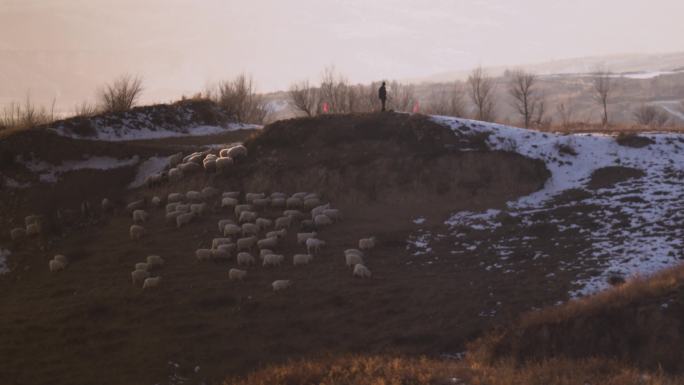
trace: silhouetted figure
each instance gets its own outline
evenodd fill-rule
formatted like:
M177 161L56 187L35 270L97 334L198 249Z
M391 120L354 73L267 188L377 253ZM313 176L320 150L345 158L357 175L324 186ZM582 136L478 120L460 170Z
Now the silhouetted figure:
M378 95L380 100L381 100L382 106L382 110L384 113L385 109L386 101L387 97L387 93L385 83L384 81L378 91Z

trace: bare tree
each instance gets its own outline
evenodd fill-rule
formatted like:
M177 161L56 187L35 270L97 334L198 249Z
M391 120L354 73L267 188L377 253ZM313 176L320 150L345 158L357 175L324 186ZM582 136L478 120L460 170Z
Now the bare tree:
M341 75L337 74L334 66L329 66L324 69L320 86L320 102L328 104L329 112L336 113L342 113L349 112L349 108L348 89L349 87L347 79Z
M242 74L230 81L225 81L221 82L217 85L215 90L210 90L206 92L217 104L231 116L239 122L252 123L256 123L261 124L268 112L264 98L260 95L256 93L255 87L251 76Z
M57 101L53 100L51 110L42 107L38 107L32 103L28 94L24 103L11 103L7 106L5 106L0 114L0 130L5 129L30 129L40 125L48 124L54 121L54 106Z
M105 85L100 91L98 96L101 109L106 112L120 112L127 111L134 107L143 91L142 80L139 76L134 76L126 74L116 79L113 83Z
M607 108L612 84L611 73L603 69L598 69L595 73L593 79L593 87L595 92L594 99L599 106L603 108L602 123L604 127L608 125L609 121Z
M464 84L457 82L448 86L447 89L433 91L427 109L431 114L444 115L458 117L463 117L466 115L466 111L464 91Z
M556 111L561 121L563 128L567 128L573 123L574 119L575 110L574 109L574 102L568 98L561 102L556 106Z
M416 101L414 86L411 85L403 84L396 81L393 81L388 84L388 108L400 111L410 111ZM377 97L376 102L377 104Z
M510 76L508 91L513 100L512 104L518 114L522 117L525 128L529 128L535 118L538 123L543 119L543 112L539 114L538 108L542 102L539 96L534 89L538 78L535 74L526 72L521 70L515 70L508 75Z
M472 71L468 78L467 82L469 86L470 97L476 108L476 116L477 120L490 121L494 119L494 97L493 93L495 86L494 79L487 75L481 66Z
M651 105L642 105L633 114L635 122L640 125L652 128L660 128L665 126L669 122L670 118L668 114L663 110Z
M295 108L305 113L310 117L315 115L318 102L318 90L310 86L308 80L293 84L290 88L289 95L291 100Z

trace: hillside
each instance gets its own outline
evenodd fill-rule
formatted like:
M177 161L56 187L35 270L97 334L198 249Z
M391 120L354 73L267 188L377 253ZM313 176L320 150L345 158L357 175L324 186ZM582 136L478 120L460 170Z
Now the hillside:
M0 140L4 183L0 193L0 253L6 272L0 276L0 353L5 358L0 373L0 382L30 384L211 383L291 360L360 354L461 357L469 343L496 327L514 324L523 313L597 292L636 274L647 274L678 263L681 258L681 176L674 165L680 164L684 139L680 134L647 134L640 136L558 135L446 117L386 113L335 115L280 121L258 129L228 126L218 133L190 129L184 136L135 140L141 136L116 124L125 119L148 121L149 110L126 117L104 117L89 122L91 140L67 132L72 123L18 133ZM306 251L294 234L312 229L305 212L275 249L287 259L278 267L249 266L243 282L228 281L228 269L238 267L234 255L226 260L198 261L194 250L211 247L213 238L223 237L216 225L220 219L235 218L232 210L221 207L220 195L204 197L206 212L182 228L166 221L166 209L152 205L152 196L166 200L170 192L200 191L210 186L222 191L238 191L242 203L250 192L314 193L340 211L342 218L331 225L315 227L325 246L307 266L292 266L292 255ZM169 156L178 153L203 157L242 141L249 153L226 172L188 171L179 181L168 178ZM376 236L377 246L364 256L373 278L354 278L345 263L344 250L357 247L359 238ZM165 265L152 273L163 278L159 287L145 290L130 283L133 266L152 254L163 256ZM130 239L131 214L124 206L139 199L150 214L145 238ZM25 215L40 214L44 230L36 237L11 241L10 229L24 225ZM48 263L57 253L69 257L65 271L49 273ZM261 218L276 219L284 209L270 204L257 212ZM272 281L290 279L293 286L281 292L272 292ZM103 197L115 202L113 212L99 208ZM145 185L146 177L159 174L161 182ZM180 132L153 122L154 131ZM82 202L89 201L91 210L81 212Z

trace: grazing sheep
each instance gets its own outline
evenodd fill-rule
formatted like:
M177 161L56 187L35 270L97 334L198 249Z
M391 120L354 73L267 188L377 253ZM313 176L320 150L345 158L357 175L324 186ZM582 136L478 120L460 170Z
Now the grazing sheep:
M231 198L238 199L240 196L240 192L238 191L232 191L230 192L223 192L222 197L223 198Z
M339 209L327 209L323 210L322 214L328 217L335 222L341 220L341 217Z
M259 253L259 256L262 261L266 255L273 254L275 253L272 250L268 249L261 249Z
M296 198L302 200L304 200L309 193L307 192L298 192L294 194L293 193L291 197Z
M175 167L183 161L183 153L179 152L168 157L168 163L171 168Z
M61 262L65 264L69 263L68 262L68 259L63 255L55 255L53 259Z
M204 170L207 172L215 172L217 168L217 159L211 158L205 158L202 163Z
M260 249L272 249L276 247L278 243L278 238L274 237L270 237L272 238L267 238L257 241L257 247Z
M180 203L176 202L172 203L168 203L165 207L166 212L169 213L176 211L177 211L177 208Z
M247 273L247 271L234 268L229 269L229 280L233 281L234 280L242 280L246 277Z
M227 244L222 244L217 247L217 250L224 251L230 254L233 254L237 249L237 245L234 243L231 243Z
M205 203L200 203L196 204L191 204L190 207L190 212L198 216L200 216L204 214L207 210L207 204Z
M360 263L357 263L354 267L353 272L353 276L357 277L366 278L371 278L371 272L367 267Z
M145 270L140 270L136 269L131 273L132 283L133 285L137 285L144 282L149 276L149 273Z
M231 255L231 252L224 248L220 248L215 250L211 250L211 259L216 260L226 260L230 259Z
M349 254L356 254L362 257L364 255L362 251L357 249L346 249L344 252L345 256Z
M313 219L318 215L323 214L323 213L326 209L330 209L330 205L329 203L324 205L318 206L316 207L311 210L311 218Z
M261 199L265 198L265 194L263 193L246 193L245 196L245 201L250 204L252 204L255 199Z
M255 259L254 258L250 253L246 252L239 252L237 256L237 261L238 265L252 265L256 263Z
M258 228L262 231L273 226L273 221L269 219L265 218L257 218L255 222Z
M321 202L320 201L317 197L313 198L307 198L303 203L304 208L309 209L309 210L314 208L320 205Z
M375 237L372 237L368 238L364 238L359 240L359 249L362 250L369 250L374 248L375 247L376 239Z
M143 289L158 287L159 286L161 281L161 277L159 276L157 277L149 277L144 280L143 285Z
M194 201L196 202L201 201L201 196L200 192L196 191L187 191L185 195L186 199L190 201Z
M228 244L232 243L232 239L230 238L214 238L212 241L212 249L217 249L219 245Z
M283 216L287 216L298 220L302 219L304 216L304 215L301 211L297 210L286 210L283 212Z
M182 180L184 175L183 171L179 168L171 168L168 172L168 178L170 182L176 182Z
M280 229L282 230L277 230L268 232L266 235L267 238L271 238L274 237L280 239L284 238L287 234L287 230L285 229Z
M201 164L204 158L204 154L196 152L196 153L191 154L187 161L189 163L193 163L199 165Z
M270 194L270 198L272 199L279 198L287 198L287 194L286 194L282 192L273 192Z
M102 202L101 203L101 208L103 212L109 212L113 211L114 207L113 203L107 198L103 198Z
M313 256L309 254L295 254L293 257L293 265L297 266L298 265L303 265L307 264L311 262L313 258Z
M303 199L305 200L310 199L319 199L319 198L318 194L314 193L309 193L305 195Z
M145 228L139 225L131 225L129 232L130 238L134 240L138 240L142 238L145 234Z
M252 201L252 205L253 204L255 208L264 209L270 204L270 198L257 198Z
M66 259L60 259L56 258L57 256L56 257L49 261L49 270L52 272L60 271L65 269L67 264Z
M326 242L319 239L314 238L310 238L305 241L307 249L308 254L317 255L320 250L324 245L325 247Z
M291 197L287 199L286 200L286 207L289 209L297 209L303 207L303 203L302 199L295 197Z
M212 250L208 249L197 249L195 253L197 260L202 261L206 261L211 259L212 255Z
M242 226L242 234L243 236L252 235L257 235L259 232L259 228L256 224L252 223L244 223Z
M179 193L169 193L167 197L167 202L170 203L181 202L185 199L184 198L183 194Z
M283 261L284 261L284 255L270 254L265 256L264 256L262 264L264 267L267 266L280 266Z
M219 151L219 157L226 157L230 156L228 154L229 148L224 148Z
M285 217L280 217L275 220L275 229L278 230L288 228L291 226L292 221L292 217L288 216L283 216Z
M231 224L235 224L233 220L231 219L222 219L218 221L218 226L219 232L223 233L224 230L226 225Z
M177 228L180 228L190 223L194 218L196 214L191 212L189 213L183 213L177 216L176 218L176 222Z
M243 223L248 222L252 223L255 222L258 217L257 213L250 211L242 211L239 216L239 223Z
M252 205L248 204L239 204L241 205L236 205L234 210L236 218L240 216L242 212L247 211L253 211L253 209Z
M136 271L137 270L142 270L147 271L149 267L148 264L144 262L139 262L141 263L136 263L134 267Z
M235 198L227 197L223 197L221 200L221 208L227 207L229 208L233 208L238 205L238 200Z
M332 220L327 216L323 214L318 214L314 219L314 224L318 227L327 226L333 224Z
M298 233L297 236L297 243L300 244L305 244L306 240L311 238L315 238L317 235L317 233L315 232L312 232L308 233Z
M164 264L165 263L163 259L158 255L149 255L146 260L148 267L148 269L153 269L158 267L161 268Z
M26 236L26 229L22 228L15 228L10 231L11 239L13 240L17 240L22 238Z
M187 204L178 204L176 207L176 211L182 212L186 213L191 212L191 205Z
M272 287L274 291L280 291L285 289L291 286L291 281L289 280L277 280L272 283Z
M232 158L228 157L221 157L217 159L216 159L215 163L216 171L220 173L222 173L229 169L234 164L234 160Z
M241 234L242 233L242 229L241 227L234 224L226 224L223 230L223 235L227 237L228 236L237 236Z
M355 254L351 253L353 254L345 254L345 259L347 267L348 266L353 266L357 264L363 264L363 259L361 255Z
M146 211L142 210L135 210L132 215L134 224L135 223L139 223L146 222L149 216L149 215Z
M237 145L232 147L228 149L227 155L231 158L236 159L242 157L246 157L248 154L247 148L245 146L241 145Z
M152 205L155 207L160 207L162 202L160 197L156 196L154 196L151 200Z
M240 238L237 241L237 247L239 251L245 250L249 250L253 248L257 241L257 239L254 235L250 237Z
M183 174L188 173L194 173L203 170L203 168L199 163L189 162L188 163L184 163L179 165L177 168L181 170Z
M219 195L220 191L217 188L210 186L203 188L200 193L202 198L205 200L211 199Z
M272 198L271 201L271 206L275 208L284 208L286 205L286 198Z

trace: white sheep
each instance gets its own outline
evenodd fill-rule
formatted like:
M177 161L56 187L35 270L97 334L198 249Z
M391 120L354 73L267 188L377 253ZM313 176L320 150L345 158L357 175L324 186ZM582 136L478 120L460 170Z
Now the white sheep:
M211 199L219 195L220 191L216 188L211 186L206 186L208 187L203 188L200 193L202 198L205 200Z
M375 237L372 237L368 238L364 238L359 240L359 249L362 250L369 250L374 248L375 247L376 239Z
M278 243L278 238L274 237L269 237L271 238L267 238L257 241L257 247L260 249L272 249L276 247Z
M240 192L238 191L231 191L229 192L223 192L222 194L222 198L227 198L225 197L237 199L240 197Z
M181 202L185 199L184 198L183 194L179 193L169 193L167 197L167 203L176 203Z
M293 257L293 265L297 266L298 265L303 265L307 264L311 262L313 258L313 256L309 254L295 254Z
M237 261L238 265L251 265L256 263L255 259L254 258L250 253L246 252L239 252L237 256Z
M219 232L223 233L224 230L226 225L231 224L235 224L233 220L231 219L222 219L218 221L218 226Z
M309 193L307 192L298 192L294 194L293 193L291 197L296 198L302 200L304 200Z
M276 230L285 229L290 227L292 222L292 217L288 216L283 216L285 217L280 217L275 220L275 228Z
M26 235L29 236L34 236L40 234L41 230L41 228L40 223L36 222L28 225L26 229Z
M217 247L217 250L226 252L230 254L233 254L237 249L237 245L234 243L231 243L227 244L222 244Z
M129 232L130 238L134 240L138 240L142 238L145 234L145 228L139 225L131 225L130 228Z
M242 280L246 277L247 273L247 271L234 268L229 269L229 280L233 281L234 280Z
M267 207L270 203L270 198L257 198L252 201L252 205L253 204L255 208L263 209Z
M148 269L151 269L159 267L160 268L164 265L165 261L164 262L163 258L158 255L150 255L146 257L147 266L148 264Z
M217 249L219 245L228 244L232 243L232 239L230 238L214 238L212 241L212 249Z
M206 261L211 259L212 255L212 250L208 249L197 249L195 252L195 257L200 261Z
M206 172L215 172L217 169L217 159L213 158L205 158L203 161L203 168L204 168Z
M360 263L357 263L354 267L353 272L353 276L364 278L371 278L371 272L367 267Z
M298 233L297 236L297 243L300 244L305 244L306 240L311 238L315 238L317 236L317 232L311 232L309 233Z
M282 208L286 206L286 198L272 198L271 201L271 206L275 208Z
M132 282L133 286L144 282L144 280L148 278L149 274L147 270L141 270L135 269L131 274Z
M187 213L191 212L191 205L189 204L178 204L176 207L176 211L180 212Z
M187 192L186 192L185 196L187 200L196 202L201 201L201 196L200 192L192 190Z
M261 249L259 252L259 256L260 260L264 260L263 259L266 255L273 254L275 253L272 250L268 249Z
M341 220L341 217L339 209L327 209L323 210L322 214L328 217L335 222Z
M197 152L190 155L185 162L199 165L201 164L203 159L204 159L204 155L201 153Z
M207 210L207 204L205 203L198 203L196 204L191 204L190 207L190 212L196 215L196 216L200 216L204 214Z
M172 203L168 203L165 207L165 211L168 213L172 212L177 211L177 208L180 203L178 202L174 202Z
M256 226L262 231L272 227L273 225L273 221L269 219L265 218L257 218L255 222Z
M144 280L143 285L143 289L158 287L159 286L161 281L161 277L159 276L157 277L149 277Z
M220 248L215 250L211 250L211 259L216 260L226 260L230 259L231 255L231 252L224 248Z
M308 198L304 200L303 204L304 208L308 209L312 209L320 205L320 201L319 198L315 197L313 198Z
M65 255L58 254L53 257L53 259L61 262L65 264L65 266L68 262L68 260Z
M181 163L183 159L183 155L182 152L179 152L168 157L168 161L169 167L173 168L174 167Z
M229 224L224 225L223 234L225 236L237 236L241 234L242 233L242 229L241 227L234 224Z
M49 261L49 270L52 272L60 271L65 269L66 267L66 263L62 261L54 259L53 259Z
M15 228L10 231L11 239L13 240L17 240L22 238L26 236L26 229L22 228Z
M224 148L219 151L219 157L226 157L230 156L228 154L229 148Z
M129 203L126 208L128 212L132 212L135 210L139 209L143 209L145 206L145 200L143 200L145 199L139 200ZM89 203L86 201L82 203L82 211L84 211L84 209L83 205L89 207Z
M132 215L134 224L135 223L141 223L146 222L149 216L149 214L144 210L134 210Z
M252 211L242 211L240 214L239 219L239 223L243 223L248 222L252 223L255 222L258 217L257 213L256 213Z
M109 212L113 210L114 208L114 206L112 202L107 198L103 198L102 202L101 203L101 208L103 212Z
M276 230L267 232L266 235L267 238L270 238L274 237L280 239L284 238L287 234L287 230L285 229L279 229L281 230Z
M325 210L330 209L330 204L328 203L329 204L321 205L316 207L311 210L311 218L313 219L318 215L323 214Z
M178 211L175 211L167 213L165 217L167 222L171 222L175 224L177 221L177 217L182 214L184 213L179 211Z
M162 202L161 198L157 196L154 196L151 200L152 205L155 207L160 207Z
M280 266L281 264L284 260L284 255L270 254L265 256L264 256L262 264L264 266Z
M295 219L301 219L305 216L304 215L301 211L297 210L286 210L283 212L283 216L287 216L292 218Z
M234 163L233 159L229 157L221 157L217 159L216 159L215 163L216 169L217 172L222 173L226 171L231 168L231 167Z
M184 173L182 174L188 173L188 174L197 172L203 170L203 167L198 163L190 162L185 163L181 164L177 167Z
M323 214L320 214L315 216L314 220L314 224L318 227L327 226L333 224L332 220L327 216Z
M233 208L238 205L238 200L235 198L227 197L223 197L221 200L221 208L223 208L227 207L232 209Z
M253 209L252 205L248 204L239 204L241 205L236 205L234 210L236 218L240 216L242 212L247 211L253 211Z
M302 199L295 197L289 197L291 198L286 199L286 206L289 210L290 208L294 209L297 209L303 207L303 203Z
M289 280L277 280L272 283L272 287L274 291L280 291L285 289L291 286L291 281Z
M248 154L247 148L245 146L241 145L237 145L228 149L227 155L232 158L235 159L242 157L246 157Z
M246 223L242 224L242 234L243 236L252 235L257 235L259 232L259 228L256 224L252 223Z
M252 204L255 199L261 199L265 198L265 193L246 193L245 196L245 200L247 203Z
M363 259L361 255L350 253L352 254L345 254L345 261L347 266L353 266L357 264L363 264Z
M356 254L362 257L364 256L364 254L361 250L355 249L346 249L344 252L345 256L348 254Z
M308 254L317 255L320 250L324 245L325 247L326 242L319 239L314 238L310 238L305 241L307 249Z
M253 248L257 241L257 239L254 235L250 237L240 238L237 241L237 247L239 251L245 250L249 250Z
M286 194L282 192L273 192L270 194L270 198L272 199L281 198L287 198L287 194Z
M149 267L147 263L145 262L139 262L141 263L136 263L134 267L135 270L142 270L147 271Z
M182 169L174 167L174 168L169 169L168 174L168 178L170 182L177 182L183 179L184 174L182 170Z
M196 214L191 212L189 213L183 213L177 216L176 218L176 222L177 228L181 228L181 227L190 223L194 218Z

